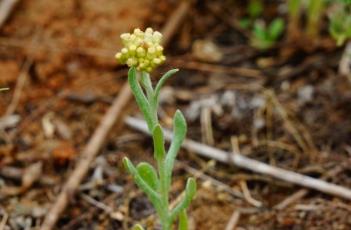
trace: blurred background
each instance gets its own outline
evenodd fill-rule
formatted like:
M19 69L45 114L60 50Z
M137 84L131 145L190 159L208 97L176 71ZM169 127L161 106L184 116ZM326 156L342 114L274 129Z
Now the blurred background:
M243 155L268 164L351 188L351 172L349 167L351 158L351 84L351 3L347 0L292 0L282 1L260 0L183 1L167 0L84 0L47 1L43 0L0 0L0 88L10 88L0 92L0 229L39 229L65 183L77 166L86 146L110 107L121 92L126 80L127 68L116 63L114 56L121 47L120 34L134 29L150 27L164 32L167 42L165 49L167 62L152 73L156 78L171 68L181 69L167 84L161 92L160 120L165 127L171 128L173 114L178 107L184 112L189 126L187 138L229 152L238 151ZM183 148L175 168L172 200L183 190L185 178L191 175L197 177L199 191L189 210L191 229L351 229L350 215L351 209L350 202L338 197L304 189L289 183L200 156ZM142 223L150 229L157 229L153 208L145 196L135 185L122 166L121 159L127 155L133 162L146 161L153 163L153 152L150 138L123 123L126 116L141 117L133 99L129 96L108 135L104 136L101 144L75 194L69 197L68 206L59 214L55 229L129 229L134 223Z

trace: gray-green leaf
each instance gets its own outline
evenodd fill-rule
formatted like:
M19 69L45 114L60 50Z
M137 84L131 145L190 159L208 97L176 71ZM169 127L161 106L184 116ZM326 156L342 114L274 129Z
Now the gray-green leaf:
M278 38L282 33L284 29L284 20L280 18L277 18L273 20L269 26L268 31L270 39L273 41L277 40Z
M184 211L183 209L179 215L179 221L178 230L188 230L188 219L187 214L185 208Z
M160 91L162 87L169 78L174 74L180 70L178 69L173 69L171 70L170 70L163 75L160 79L155 88L154 95L154 103L157 108L157 106L159 98Z
M153 190L157 191L159 183L159 182L156 171L151 165L145 162L142 162L137 165L137 170L139 174L142 178Z
M192 200L196 193L196 182L194 178L189 178L187 181L185 192L185 194L183 198L180 203L178 203L176 207L172 210L170 218L173 220L180 214L180 212L186 209L187 209L190 204L191 200Z
M186 121L183 115L180 110L177 110L174 117L173 122L173 130L174 128L173 135L173 139L170 147L166 156L165 165L166 170L167 168L167 185L169 185L170 184L171 176L174 164L175 159L184 139L185 139L187 128Z
M144 230L144 228L139 224L137 224L133 226L132 230Z
M123 163L125 167L133 177L135 182L139 187L139 188L143 190L149 198L151 202L152 202L157 211L161 210L160 207L160 198L156 191L147 183L139 173L138 171L126 156L123 160Z
M165 153L164 142L164 138L162 129L160 125L158 123L154 128L153 133L152 131L153 136L154 146L154 151L155 159L157 159L159 161L163 160Z
M148 124L149 130L152 130L156 122L149 103L138 81L137 76L137 72L135 68L136 67L131 67L128 73L128 78L129 84L134 95L137 103L144 116L145 120Z

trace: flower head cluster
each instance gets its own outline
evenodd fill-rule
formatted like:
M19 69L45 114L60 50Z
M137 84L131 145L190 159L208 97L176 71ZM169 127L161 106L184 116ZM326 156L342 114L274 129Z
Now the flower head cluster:
M151 28L147 28L144 32L139 29L135 29L132 34L128 33L122 33L121 37L124 48L116 54L116 58L119 63L126 64L130 67L136 67L138 71L142 71L150 73L155 67L163 63L166 59L163 53L163 48L160 44L163 35L159 32L155 31Z

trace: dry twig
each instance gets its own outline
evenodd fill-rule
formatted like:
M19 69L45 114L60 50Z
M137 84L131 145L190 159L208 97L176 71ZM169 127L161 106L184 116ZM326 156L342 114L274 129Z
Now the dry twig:
M26 82L27 76L29 69L33 62L33 61L31 58L27 58L18 77L14 93L12 100L5 113L5 116L9 116L14 113L18 105L22 94L23 88Z
M285 208L295 202L301 199L308 194L309 190L308 190L304 188L302 189L301 189L289 196L285 199L279 203L274 206L275 209L280 210L284 209ZM345 166L344 166L340 165L342 166L336 168L332 170L327 172L322 178L323 179L327 179L333 177L334 177L343 170Z
M130 99L132 95L128 83L125 83L118 97L114 101L89 141L81 154L81 158L78 162L74 170L63 187L54 204L49 211L44 220L41 230L49 230L53 228L60 215L64 210L68 203L69 197L73 195L86 174L92 161L94 160L98 152L105 140L107 135L116 121L120 116L123 109ZM163 42L165 47L188 11L190 3L187 1L183 1L171 16L169 20L162 31L164 36Z
M312 140L311 136L304 126L296 122L293 122L289 115L288 111L285 108L279 101L275 94L272 90L268 90L266 91L265 92L266 96L271 100L274 107L277 111L281 117L287 130L295 140L304 153L309 155L310 160L311 160L315 159L317 152L315 145Z
M237 210L235 210L232 215L227 224L225 230L235 230L238 222L240 218L240 212Z
M324 181L307 176L291 171L272 166L249 158L241 155L242 154L232 154L188 139L184 141L183 146L185 148L192 152L196 153L204 157L210 158L225 163L233 164L239 167L247 169L257 173L268 175L281 180L312 189L328 194L340 197L351 200L351 190L347 188ZM141 120L136 118L128 117L125 122L129 126L133 128L148 134L147 127L145 122ZM170 131L164 130L165 139L169 141L172 139L172 134Z
M15 7L19 2L19 0L2 0L0 6L0 29L4 24L5 22L8 18Z
M3 211L3 215L2 219L0 223L0 230L4 230L6 226L7 221L9 216L5 211Z
M174 66L177 67L184 69L196 70L205 72L216 73L222 73L239 75L250 78L260 78L263 76L260 71L252 68L238 67L234 67L215 64L211 64L200 62L188 60L182 60L178 59L180 60L173 60L169 62Z

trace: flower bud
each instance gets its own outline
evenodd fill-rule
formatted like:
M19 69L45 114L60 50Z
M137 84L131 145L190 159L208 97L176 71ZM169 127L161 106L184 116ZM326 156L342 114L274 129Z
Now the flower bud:
M134 66L139 71L150 72L156 67L161 64L165 61L165 57L163 54L163 48L160 44L162 37L162 33L155 31L151 28L147 28L144 32L137 28L135 28L132 34L128 33L124 33L120 35L122 42L124 47L115 56L118 62L122 64L126 64L130 67Z

